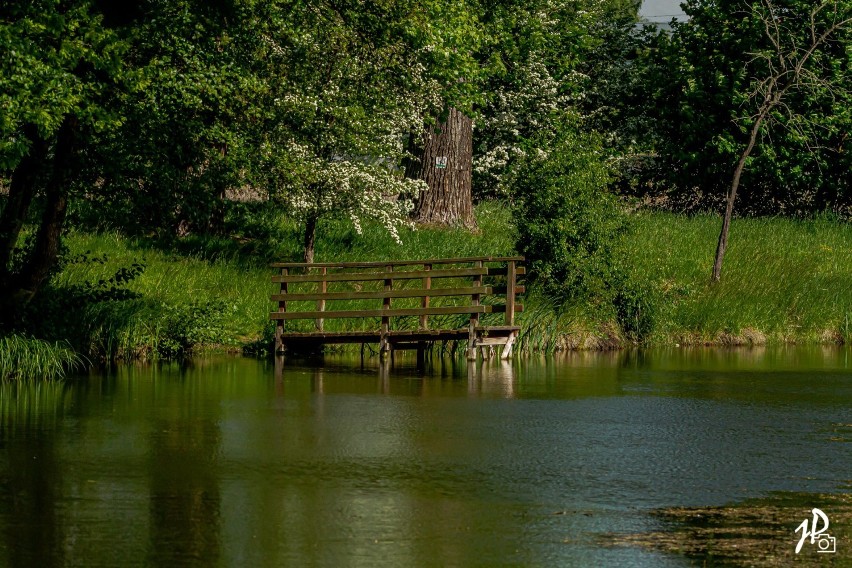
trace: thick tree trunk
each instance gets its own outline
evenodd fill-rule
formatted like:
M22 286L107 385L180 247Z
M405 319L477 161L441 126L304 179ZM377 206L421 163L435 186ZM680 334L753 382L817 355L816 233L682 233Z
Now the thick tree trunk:
M30 149L28 153L21 161L12 174L8 197L0 219L0 290L6 292L9 284L10 271L9 262L23 226L26 220L32 200L36 193L38 177L42 172L47 152L47 143L38 134L36 128L32 125L27 125L24 129L24 135L30 140Z
M45 188L45 208L37 234L35 244L27 262L18 279L14 295L18 303L25 304L37 293L47 279L58 258L62 232L68 203L68 186L71 181L77 144L77 118L72 116L67 116L58 132L51 176Z
M412 217L418 223L454 226L462 226L472 229L477 227L472 204L472 119L463 114L455 108L451 108L445 122L435 127L427 127L420 143L419 160L412 160L407 164L406 177L423 180L428 186L428 190L421 192L416 204Z

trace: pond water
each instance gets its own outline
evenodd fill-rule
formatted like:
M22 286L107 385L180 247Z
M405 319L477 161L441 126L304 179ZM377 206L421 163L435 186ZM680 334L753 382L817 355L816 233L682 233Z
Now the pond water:
M276 370L274 363L234 357L203 358L184 365L125 366L62 383L0 386L0 566L492 566L689 566L688 558L632 548L606 546L608 533L666 530L652 510L659 507L720 505L781 491L815 494L849 492L852 487L852 349L789 349L689 350L570 354L562 357L478 362L435 360L420 372L412 360L399 358L389 370L376 362L327 357L324 361L288 361ZM852 554L852 543L838 543L838 553ZM792 547L794 530L802 518L790 518ZM820 503L803 503L803 512Z

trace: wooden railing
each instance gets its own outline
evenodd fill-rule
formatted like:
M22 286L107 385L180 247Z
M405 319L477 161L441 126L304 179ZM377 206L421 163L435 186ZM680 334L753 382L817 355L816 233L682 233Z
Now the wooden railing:
M273 282L280 284L280 292L271 296L278 309L270 314L276 322L275 347L277 353L294 344L359 343L379 342L382 355L393 349L422 348L426 342L467 339L469 357L475 357L476 348L503 345L503 357L509 357L519 329L515 324L515 314L524 309L516 297L525 290L517 281L524 274L523 257L474 257L399 261L324 263L276 263L271 266L280 270L280 275L273 277ZM326 321L359 318L355 329L337 324L338 329L327 330ZM289 330L285 325L300 320L314 320L313 329ZM464 320L447 327L445 316L463 316ZM443 327L431 328L430 317L442 316ZM500 322L482 320L498 313L503 314ZM416 324L403 322L416 317Z

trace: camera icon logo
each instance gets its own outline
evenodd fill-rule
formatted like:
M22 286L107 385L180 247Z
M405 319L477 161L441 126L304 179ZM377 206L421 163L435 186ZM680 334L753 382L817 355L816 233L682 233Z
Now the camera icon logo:
M817 552L822 553L836 553L836 538L825 534L819 537L816 541L817 548Z
M795 549L795 553L799 554L804 544L809 540L811 545L815 544L818 553L836 553L836 538L828 535L829 521L828 517L821 509L815 508L812 511L813 518L804 520L797 528L795 532L801 531L801 536Z

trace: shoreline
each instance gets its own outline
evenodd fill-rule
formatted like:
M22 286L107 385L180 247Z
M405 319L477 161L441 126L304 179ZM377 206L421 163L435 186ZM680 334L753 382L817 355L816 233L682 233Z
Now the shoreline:
M719 218L712 215L686 216L656 211L633 212L631 235L621 243L628 280L639 284L637 298L647 320L638 335L622 328L604 289L597 299L576 300L558 310L552 300L529 288L517 321L523 327L517 349L524 353L690 346L711 347L797 345L849 345L852 338L852 223L826 219L737 219L722 282L710 285L709 271ZM265 234L161 240L108 233L73 232L66 240L67 260L23 326L14 329L5 337L24 338L34 344L14 355L0 343L0 375L19 366L13 359L35 363L60 351L96 365L120 360L177 358L209 349L259 354L272 346L273 327L270 321L273 261L292 260L298 253L298 225L280 218L276 229ZM488 202L477 207L479 230L421 228L401 234L404 244L398 246L389 235L374 227L358 236L345 222L329 222L322 227L317 244L318 260L334 262L514 254L510 210Z

